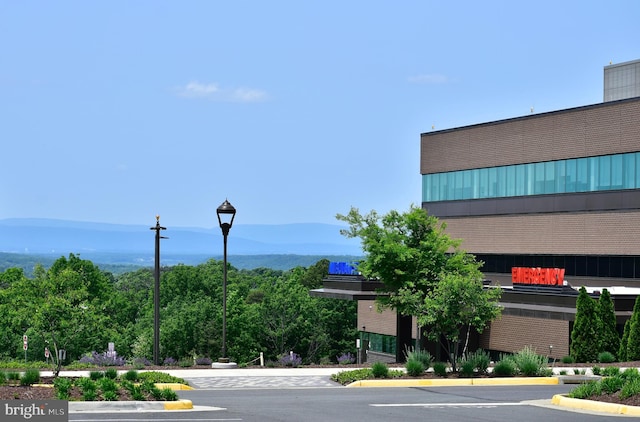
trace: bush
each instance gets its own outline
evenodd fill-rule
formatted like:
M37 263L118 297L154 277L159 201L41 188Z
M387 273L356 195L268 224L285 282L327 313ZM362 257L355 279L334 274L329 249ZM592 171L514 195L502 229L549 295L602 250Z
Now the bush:
M411 376L416 377L420 376L424 374L425 370L424 364L419 360L415 359L412 359L407 361L405 366L406 368L407 374Z
M194 363L192 359L181 359L178 364L179 366L184 368L187 367L192 367Z
M624 378L618 376L614 377L607 377L600 380L602 392L608 394L613 394L617 392L621 389L625 382Z
M153 383L178 383L188 385L187 381L181 378L173 376L167 373L161 372L149 371L151 372L144 372L136 375L136 379L142 381L149 381Z
M640 378L634 378L627 380L620 390L619 397L623 400L636 395L640 394Z
M351 364L355 362L355 358L351 353L347 352L348 353L337 356L337 360L338 364L345 365Z
M447 377L448 374L447 369L447 364L442 362L435 362L433 365L434 374L437 376L442 377Z
M332 380L341 384L342 385L346 385L359 380L366 379L372 377L372 373L370 368L365 368L361 369L347 371L341 371L336 374L331 375Z
M176 392L169 388L164 388L162 391L162 396L165 401L177 401L178 397Z
M500 377L510 377L515 376L517 370L515 362L511 356L503 356L500 361L496 362L493 369L493 375Z
M611 363L616 361L615 356L610 352L606 351L598 354L598 362L603 363Z
M20 384L24 386L29 386L38 383L40 380L40 371L36 369L27 369L24 374L20 379Z
M302 362L302 358L297 354L293 352L288 354L284 354L279 357L279 362L281 366L292 367L298 367Z
M204 365L209 366L212 364L212 360L210 358L206 357L198 357L197 359L196 357L195 364L198 365Z
M525 376L540 376L542 369L546 367L547 362L546 358L537 354L534 350L527 346L513 356L518 372Z
M432 356L428 351L424 350L416 349L412 348L408 348L405 352L406 360L408 361L413 360L417 360L421 362L427 371L431 366L432 360Z
M5 372L0 371L0 385L4 385L6 383L7 377L5 373Z
M114 368L109 368L104 372L105 377L113 380L117 378L118 377L118 373L116 369Z
M593 396L600 395L602 390L601 391L601 386L599 382L593 381L588 382L580 385L567 394L568 397L578 399L587 399Z
M69 378L63 378L59 377L54 379L54 389L56 398L60 400L69 400L69 393L73 384Z
M575 360L570 356L564 356L561 358L561 362L565 364L570 364L575 362Z
M101 379L99 378L103 378L105 376L104 372L100 371L90 371L89 376L90 379L95 381Z
M475 365L473 361L465 358L463 358L461 362L459 367L460 372L460 376L465 377L473 377L473 376L475 372Z
M603 368L601 372L602 376L609 377L620 375L620 368L619 368L615 366L611 366Z
M469 362L468 367L469 365L472 367L471 372L469 375L473 375L473 371L479 374L486 374L491 361L489 353L480 349L476 351L468 353L464 358L462 363Z
M170 357L166 357L163 362L163 365L166 366L177 366L178 362L174 358Z
M389 374L389 369L387 364L383 362L376 362L374 363L373 363L371 368L374 378L387 378Z
M123 366L126 364L126 360L122 357L118 356L110 356L106 353L98 353L94 351L89 355L84 355L79 361L79 363L104 367L105 366Z
M135 370L128 370L124 375L124 379L130 381L134 382L138 380L139 375L137 371Z
M603 369L597 366L594 366L592 369L593 376L594 375L601 375L602 370Z

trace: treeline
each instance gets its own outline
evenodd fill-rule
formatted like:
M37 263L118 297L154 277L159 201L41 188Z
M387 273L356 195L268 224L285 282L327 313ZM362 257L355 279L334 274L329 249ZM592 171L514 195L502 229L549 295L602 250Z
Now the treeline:
M0 273L0 359L24 359L22 337L28 335L27 359L44 361L44 348L66 350L67 363L95 351L106 351L109 342L113 342L117 353L131 360L152 358L154 317L153 296L154 277L153 270L144 268L118 275L102 270L89 261L72 254L56 260L48 270L37 264L32 276L26 276L22 268L10 268ZM355 351L356 325L356 302L311 297L308 290L320 287L328 269L328 260L321 260L308 267L297 267L287 271L262 268L243 271L228 265L227 306L227 356L238 363L248 363L264 352L265 359L274 360L292 350L309 364L335 360L338 355ZM222 295L223 261L210 260L197 266L179 265L162 268L160 279L160 354L163 361L169 358L178 360L206 357L215 360L220 356L222 345Z

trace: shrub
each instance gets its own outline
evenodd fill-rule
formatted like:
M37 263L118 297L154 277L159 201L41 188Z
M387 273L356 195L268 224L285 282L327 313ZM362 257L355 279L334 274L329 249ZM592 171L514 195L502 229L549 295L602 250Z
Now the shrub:
M625 380L618 376L613 377L607 377L600 380L601 388L603 393L609 394L613 394L617 392L621 389L625 382Z
M560 370L559 373L559 375L567 375L567 371L565 370Z
M104 367L105 366L123 366L126 364L126 360L122 357L118 356L109 356L107 352L102 353L98 353L94 351L89 355L84 355L79 361L79 363L92 365Z
M117 378L118 377L118 373L116 369L114 368L109 368L104 372L105 377L113 380Z
M151 366L151 362L147 359L143 357L141 358L135 358L132 363L133 367L137 369L142 369L147 366Z
M291 367L295 367L299 366L302 362L302 358L297 354L293 352L292 352L288 354L284 354L279 357L279 362L281 366Z
M170 357L166 357L163 362L163 365L166 366L177 366L177 362L178 363L175 358Z
M131 396L133 400L138 401L144 401L145 397L140 386L136 385L133 385L130 390Z
M40 380L40 371L36 369L27 369L24 374L20 379L20 384L24 386L29 386L39 382Z
M117 392L115 391L107 391L103 393L103 396L102 396L105 401L117 401L119 397Z
M428 351L424 350L416 349L412 348L408 348L405 352L406 360L408 361L413 360L417 360L421 362L426 370L431 367L432 360L432 356Z
M463 377L473 377L473 376L475 372L475 365L473 361L465 358L463 358L459 365L460 375Z
M627 380L636 379L640 378L640 373L637 368L627 368L619 375L622 377Z
M570 356L564 356L561 358L561 362L566 364L570 364L575 362L575 360Z
M130 381L134 382L137 381L139 376L137 371L135 370L128 370L124 375L124 379Z
M162 391L162 395L164 400L167 401L177 401L178 397L176 392L169 388L164 388Z
M494 365L493 372L493 376L504 377L511 377L515 375L517 370L516 365L512 357L503 355L499 361Z
M615 366L610 366L602 369L602 373L601 371L602 376L609 377L616 376L620 374L620 368L619 368Z
M640 394L640 378L634 378L627 380L620 390L619 397L623 400L636 395Z
M593 396L600 395L602 390L601 391L601 386L599 382L593 381L588 382L580 385L567 394L568 397L578 399L586 399Z
M332 380L341 384L342 385L346 385L359 380L366 379L372 377L372 373L370 368L365 368L361 369L347 371L341 371L336 374L331 375Z
M376 362L374 363L373 363L371 368L374 378L387 378L389 374L389 369L387 364L383 362Z
M542 368L546 366L546 358L537 354L534 350L527 346L513 356L518 372L525 376L539 376Z
M606 351L598 354L598 362L603 363L611 363L616 361L615 356L610 352Z
M55 378L53 384L56 398L60 400L69 400L69 393L73 384L71 380L67 378L63 378L57 377L59 378Z
M474 371L480 374L486 374L491 361L489 353L480 349L476 351L468 353L464 360L469 361L473 367L472 371Z
M434 374L440 377L447 377L448 374L447 369L447 364L442 362L434 362L433 365Z
M104 393L111 391L113 392L117 392L118 388L117 384L116 383L113 379L104 377L97 381L97 383L100 389Z
M0 371L0 385L2 385L6 383L7 377L5 373L5 372Z
M144 372L136 375L136 379L142 381L149 381L153 383L178 383L188 385L187 381L181 378L173 376L167 373L161 372L152 371L148 372Z
M355 358L351 353L347 352L348 353L337 356L337 360L338 364L345 365L351 364L355 362Z
M181 367L192 367L193 365L193 360L189 359L183 359L179 361L178 365Z
M601 375L602 370L603 369L597 366L594 366L592 369L593 376L594 375Z
M195 362L197 366L198 365L204 365L209 366L212 364L212 360L210 358L206 357L198 357Z
M425 372L425 368L423 363L419 360L415 359L411 359L406 362L406 370L408 375L413 376L415 377L420 376Z
M95 381L105 376L104 372L100 371L90 371L89 376L90 379Z

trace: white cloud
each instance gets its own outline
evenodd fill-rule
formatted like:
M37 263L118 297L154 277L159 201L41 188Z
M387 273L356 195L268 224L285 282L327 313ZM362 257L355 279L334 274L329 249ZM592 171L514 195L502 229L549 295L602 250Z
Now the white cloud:
M410 76L407 80L411 83L420 84L443 84L449 82L448 78L444 75L438 74L419 74L421 75Z
M257 102L266 100L267 96L266 92L261 90L248 88L222 88L214 83L205 84L196 81L192 81L185 85L177 88L177 94L182 97L189 98L201 98L215 101L238 102Z

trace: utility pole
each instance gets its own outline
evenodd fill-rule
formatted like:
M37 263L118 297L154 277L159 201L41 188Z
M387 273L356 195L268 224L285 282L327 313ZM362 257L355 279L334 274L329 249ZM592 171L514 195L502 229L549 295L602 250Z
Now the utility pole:
M160 239L165 239L167 238L160 235L161 230L166 230L166 227L160 226L159 220L160 216L156 215L156 226L149 229L156 231L155 240L155 257L154 280L154 344L153 357L154 365L160 365L160 355L159 351L160 347L160 315L159 317L160 309Z

